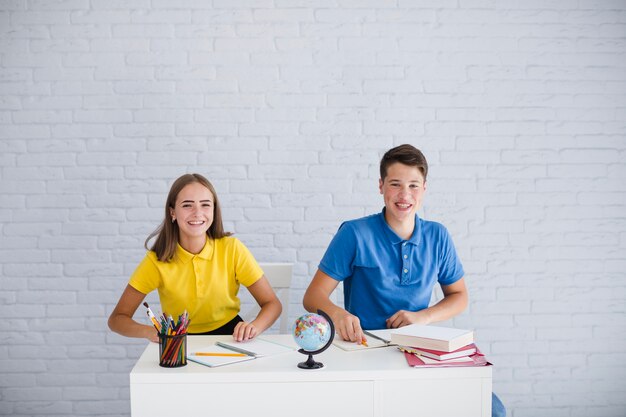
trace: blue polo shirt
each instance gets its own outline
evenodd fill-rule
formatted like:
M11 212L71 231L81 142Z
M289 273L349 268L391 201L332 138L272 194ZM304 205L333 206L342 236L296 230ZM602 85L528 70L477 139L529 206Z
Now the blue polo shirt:
M381 329L386 327L385 320L400 310L417 311L427 308L436 282L444 286L452 284L465 275L451 238L446 228L439 223L421 219L416 215L414 232L409 240L403 240L385 223L384 210L380 213L345 222L338 229L319 265L319 269L334 279L344 282L344 304L347 311L359 317L363 329Z

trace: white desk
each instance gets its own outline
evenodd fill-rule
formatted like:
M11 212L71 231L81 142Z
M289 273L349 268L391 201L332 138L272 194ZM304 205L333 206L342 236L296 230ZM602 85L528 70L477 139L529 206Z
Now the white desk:
M213 368L190 362L185 367L168 369L158 366L158 345L153 343L147 347L130 373L131 413L133 417L235 416L286 417L354 416L363 417L403 416L450 417L489 417L491 413L492 366L430 369L409 368L402 354L394 347L346 352L334 346L314 358L326 366L319 370L301 370L296 365L308 357L296 351L274 356ZM232 340L231 336L190 336L188 340L188 350L213 344L217 340ZM295 346L290 335L263 335L262 337Z

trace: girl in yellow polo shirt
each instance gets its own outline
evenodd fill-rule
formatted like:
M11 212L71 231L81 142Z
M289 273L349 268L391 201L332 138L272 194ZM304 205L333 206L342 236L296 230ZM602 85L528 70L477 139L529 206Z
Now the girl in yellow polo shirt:
M158 289L162 310L175 317L187 310L190 318L189 334L232 334L235 340L241 341L253 338L271 326L280 315L282 307L263 272L250 252L239 240L224 231L219 203L215 190L210 182L200 174L185 174L173 183L167 198L164 222L146 239L146 249L151 238L157 237L145 257L136 269L108 321L110 329L127 337L141 337L157 342L158 336L153 326L138 323L131 318L148 293ZM237 295L240 284L246 286L261 308L256 318L246 323L239 315L240 301Z

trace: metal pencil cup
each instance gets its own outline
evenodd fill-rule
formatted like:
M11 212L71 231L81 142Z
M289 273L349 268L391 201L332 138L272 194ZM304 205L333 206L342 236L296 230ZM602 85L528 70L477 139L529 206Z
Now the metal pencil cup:
M173 368L187 365L187 360L186 356L187 348L187 333L179 335L165 335L159 334L159 365L163 367Z

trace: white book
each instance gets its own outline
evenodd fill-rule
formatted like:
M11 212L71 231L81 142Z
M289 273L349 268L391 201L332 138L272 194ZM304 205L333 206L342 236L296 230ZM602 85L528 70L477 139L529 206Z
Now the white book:
M427 325L412 324L393 330L391 334L391 342L398 345L437 350L447 352L451 352L474 342L473 331L469 330Z

